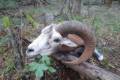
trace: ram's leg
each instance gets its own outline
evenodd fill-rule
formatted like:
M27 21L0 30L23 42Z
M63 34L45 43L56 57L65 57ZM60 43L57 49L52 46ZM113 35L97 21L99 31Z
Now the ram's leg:
M101 53L95 48L93 56L94 55L97 59L97 60L102 61L104 58L103 53Z

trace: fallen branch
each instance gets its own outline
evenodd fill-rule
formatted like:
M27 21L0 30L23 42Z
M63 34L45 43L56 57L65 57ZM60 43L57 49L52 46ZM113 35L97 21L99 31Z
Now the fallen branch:
M66 55L63 55L65 56L58 54L56 54L52 56L54 57L54 58L58 60L59 60L68 67L79 73L80 77L84 79L85 80L120 80L120 76L117 75L113 73L108 71L96 66L91 64L87 62L83 62L83 63L79 65L75 65L65 64L63 60L65 60L65 58L69 58L69 60L72 60L77 58L73 56L68 55L70 56Z

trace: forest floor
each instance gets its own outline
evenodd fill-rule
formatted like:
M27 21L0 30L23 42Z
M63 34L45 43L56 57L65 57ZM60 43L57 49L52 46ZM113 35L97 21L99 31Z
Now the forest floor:
M112 72L116 74L120 75L120 8L113 5L112 8L108 8L104 6L91 6L88 13L87 9L88 11L87 7L83 7L82 10L82 16L76 16L68 20L78 20L92 26L95 32L97 40L97 48L103 53L105 57L103 61L99 62L93 58L92 58L88 61L92 64L96 65ZM35 38L40 34L40 31L44 26L45 25L43 21L42 20L43 13L46 13L47 19L47 24L49 24L52 22L60 22L66 20L63 16L58 17L54 17L58 12L59 14L59 10L57 10L53 7L51 8L50 9L48 5L47 7L41 9L41 8L30 6L24 6L19 9L9 10L4 10L1 12L0 13L0 17L2 17L4 15L12 16L14 20L15 25L21 25L20 20L21 22L21 12L25 12L31 14L35 21L39 23L41 25L38 27L32 27L29 23L25 21L24 17L22 15L22 22L24 26L22 28L21 26L22 32L22 36L31 41ZM57 68L58 67L59 67L58 70L60 69L62 71L57 71L55 75L56 76L57 73L57 78L62 78L58 80L73 80L70 76L75 76L69 74L70 73L73 71L66 68L66 67L60 64L58 63L60 62L56 62L54 66ZM11 65L11 58L12 54L11 49L8 49L4 54L4 52L0 53L0 58L1 58L5 57L5 59L7 63L7 65ZM2 73L5 68L1 66L0 72L0 74ZM0 24L3 24L1 22L1 20L0 19ZM2 37L4 37L4 35L0 35ZM67 77L63 79L62 79L63 77ZM54 78L54 80L57 80L57 79ZM7 56L9 57L6 58L6 55ZM2 50L4 51L6 49ZM54 75L52 76L53 78L54 76ZM51 76L47 76L50 77L52 77ZM69 77L68 74L70 75ZM2 25L0 25L1 27ZM3 49L2 47L1 49ZM11 67L13 66L9 66ZM51 80L53 80L52 78ZM79 79L75 79L77 80ZM0 64L1 65L1 62ZM75 74L76 76L76 73ZM1 77L2 75L0 76Z

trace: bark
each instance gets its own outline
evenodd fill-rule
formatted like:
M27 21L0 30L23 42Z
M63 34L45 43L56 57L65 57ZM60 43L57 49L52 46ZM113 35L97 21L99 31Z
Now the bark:
M112 3L113 0L104 0L104 2L107 7L111 7Z
M72 13L75 15L80 15L81 11L81 0L73 0L73 4Z
M81 0L63 0L63 6L62 6L60 11L60 15L64 15L69 16L67 17L74 15L72 16L76 15L74 16L80 16L81 10Z
M120 80L120 76L117 75L113 73L108 71L96 66L91 64L87 62L84 62L79 65L75 65L65 64L63 60L66 60L64 59L69 58L69 60L72 60L77 58L69 55L61 55L61 53L59 54L54 54L53 57L58 60L59 60L68 67L79 73L80 77L85 80Z

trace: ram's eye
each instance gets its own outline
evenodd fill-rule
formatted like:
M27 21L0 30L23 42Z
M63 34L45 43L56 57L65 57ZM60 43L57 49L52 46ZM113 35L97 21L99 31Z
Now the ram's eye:
M54 39L53 41L57 43L58 42L60 42L60 39L58 38Z

